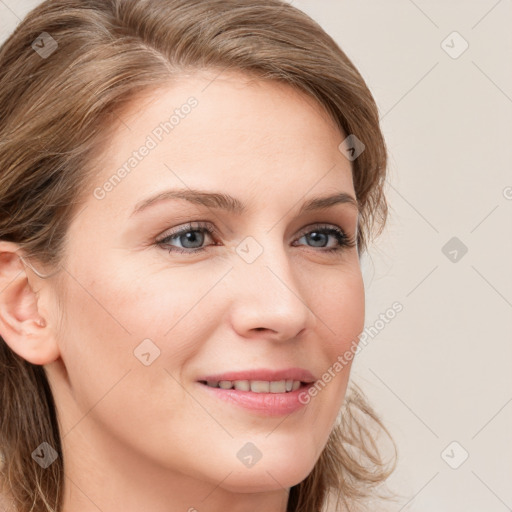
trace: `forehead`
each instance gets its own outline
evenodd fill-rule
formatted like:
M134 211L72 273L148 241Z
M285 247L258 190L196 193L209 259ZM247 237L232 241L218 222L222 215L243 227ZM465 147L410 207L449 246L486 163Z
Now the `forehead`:
M166 86L145 93L120 114L116 128L105 145L94 187L110 183L105 200L113 205L120 201L138 203L142 195L160 190L164 184L170 188L204 188L229 190L232 195L245 197L260 193L265 194L284 190L295 191L298 199L312 188L324 191L353 190L350 163L337 148L344 136L324 109L315 99L283 83L255 78L238 73L220 73L203 71L183 76Z

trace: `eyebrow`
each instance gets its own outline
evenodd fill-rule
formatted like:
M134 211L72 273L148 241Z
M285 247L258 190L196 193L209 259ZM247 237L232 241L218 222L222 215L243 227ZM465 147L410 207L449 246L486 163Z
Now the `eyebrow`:
M174 190L167 190L139 202L135 207L130 216L137 214L160 202L175 199L185 200L189 202L211 208L223 210L238 215L243 214L246 210L246 205L236 198L225 193L207 192L194 189L178 189ZM359 213L359 205L356 199L351 195L345 192L340 192L333 195L322 197L318 197L310 199L303 204L299 211L299 215L308 212L326 209L338 204L346 204L353 208Z

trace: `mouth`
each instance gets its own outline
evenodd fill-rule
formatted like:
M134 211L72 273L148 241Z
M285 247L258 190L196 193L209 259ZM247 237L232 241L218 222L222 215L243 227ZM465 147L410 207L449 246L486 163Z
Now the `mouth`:
M279 416L290 414L303 408L309 403L309 389L317 380L312 373L303 368L289 367L290 368L275 369L261 368L242 371L233 371L201 376L197 382L207 395L218 403L223 403L237 406L249 412L262 416Z
M230 407L234 405L252 414L265 417L272 417L288 415L304 408L309 402L309 390L314 384L315 380L310 372L301 371L287 372L260 371L233 373L206 377L196 382L203 389L207 396L219 403L226 403ZM266 376L270 380L263 380Z

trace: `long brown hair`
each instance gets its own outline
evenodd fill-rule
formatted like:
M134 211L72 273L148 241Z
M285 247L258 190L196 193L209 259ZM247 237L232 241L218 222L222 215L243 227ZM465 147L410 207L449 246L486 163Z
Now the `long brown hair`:
M50 268L57 267L63 254L67 229L81 202L84 185L93 168L91 163L102 151L113 121L122 108L135 101L139 94L165 84L185 70L204 69L237 70L263 79L281 81L306 93L323 106L344 135L353 135L364 144L364 150L352 163L354 188L360 208L358 251L364 253L370 240L382 231L388 212L383 190L387 157L376 105L361 75L337 44L314 20L282 0L54 0L43 2L22 21L0 49L0 239L18 244L28 258ZM0 480L18 512L61 512L64 465L61 455L48 469L42 469L30 456L42 437L62 455L55 404L43 366L31 364L14 353L0 337ZM358 387L351 383L337 424L309 477L290 489L288 512L321 512L331 494L350 511L391 474L397 459L386 465L377 447L373 427L390 436Z

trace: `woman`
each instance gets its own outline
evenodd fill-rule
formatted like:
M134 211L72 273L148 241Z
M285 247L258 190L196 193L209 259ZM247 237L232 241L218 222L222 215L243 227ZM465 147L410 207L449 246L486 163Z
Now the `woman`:
M377 450L374 427L387 432L356 386L349 387L351 357L364 324L364 290L359 260L372 236L383 228L387 211L382 189L386 170L386 152L374 101L359 72L331 38L304 13L279 0L58 0L41 3L17 28L0 50L0 210L0 321L2 481L15 510L74 512L89 511L321 511L334 499L336 510L355 510L391 472Z

